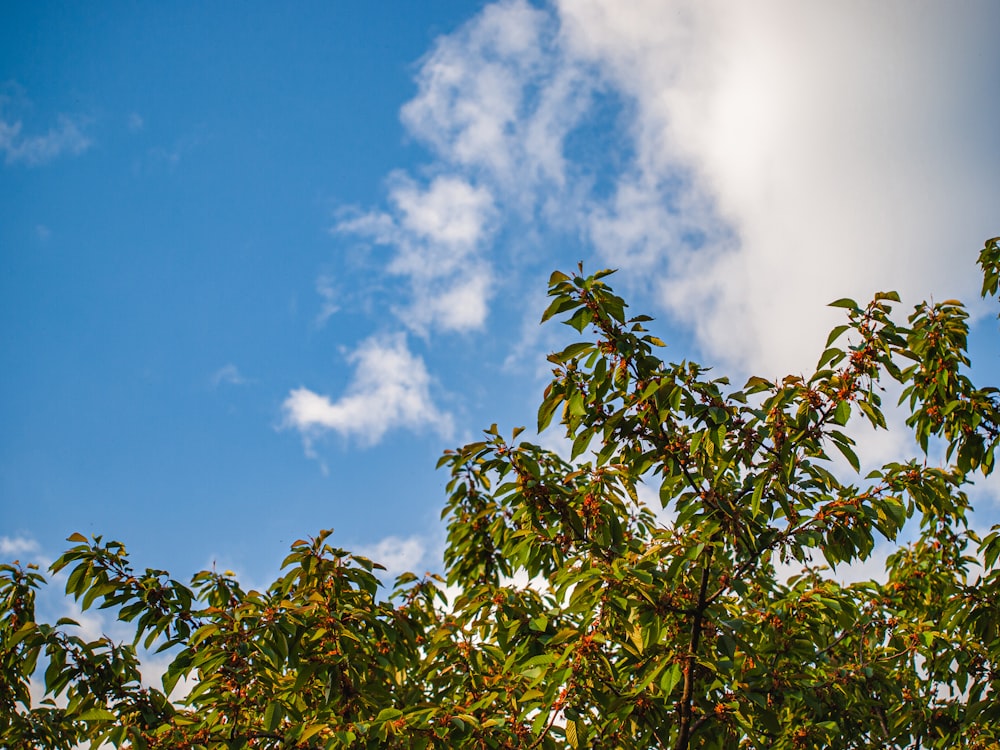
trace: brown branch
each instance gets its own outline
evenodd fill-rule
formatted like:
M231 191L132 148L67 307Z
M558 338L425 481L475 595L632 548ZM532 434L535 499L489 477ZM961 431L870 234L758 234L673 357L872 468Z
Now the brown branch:
M557 710L553 710L552 715L543 732L539 736L534 743L528 746L528 750L533 750L538 747L549 733L559 713Z
M705 562L702 573L699 591L698 603L691 626L689 649L684 670L684 679L683 690L680 705L680 722L678 738L674 747L675 750L687 750L690 742L693 710L694 673L697 661L697 652L703 627L705 611L708 605L707 600L707 593L708 585L711 574L711 564L715 546L708 546Z

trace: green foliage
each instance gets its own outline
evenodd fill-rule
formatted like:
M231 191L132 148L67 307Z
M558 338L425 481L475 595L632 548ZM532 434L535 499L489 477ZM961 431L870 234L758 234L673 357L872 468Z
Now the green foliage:
M571 445L571 460L490 427L483 440L446 453L439 464L448 469L446 578L403 575L383 599L372 562L328 545L328 532L293 544L281 577L264 592L244 591L229 573L202 572L187 587L158 570L133 571L122 544L79 536L51 570L67 570L67 593L134 626L133 642L83 641L65 619L52 625L35 622L34 598L43 576L17 564L0 566L0 746L70 748L82 743L138 748L795 748L998 748L1000 737L1000 526L980 539L968 526L968 482L993 471L1000 428L998 389L976 387L968 377L967 314L958 301L919 305L903 325L892 316L896 294L880 294L868 305L838 299L848 321L833 331L814 373L775 382L753 376L740 388L693 362L667 363L659 354L663 346L604 281L610 271L578 275L552 274L544 320L557 317L588 337L549 357L554 371L538 412L539 431L558 419ZM860 420L885 430L880 393L884 381L899 382L909 427L922 454L860 475L861 459L845 426ZM866 560L880 540L893 540L915 515L920 536L888 557L886 583L837 584L824 568ZM137 654L154 647L170 657L160 688L143 687ZM997 295L1000 240L992 239L980 255L984 295ZM778 574L776 564L793 562L803 572L790 578ZM45 700L32 702L30 681L44 686ZM939 466L926 459L942 447ZM445 583L459 592L448 602Z

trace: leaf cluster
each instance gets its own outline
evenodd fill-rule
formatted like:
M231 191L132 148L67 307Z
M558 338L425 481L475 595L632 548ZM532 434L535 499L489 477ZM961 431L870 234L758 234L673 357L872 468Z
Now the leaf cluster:
M996 748L1000 738L1000 526L979 537L969 526L968 484L994 471L1000 422L998 390L974 384L969 375L967 312L958 301L919 305L903 322L896 317L897 294L878 294L868 305L838 299L847 321L832 332L813 372L774 381L754 376L739 388L696 363L663 359L664 345L607 285L608 270L585 276L582 267L574 274L553 273L543 320L560 318L582 337L550 358L553 374L538 411L538 432L558 424L570 446L565 457L492 426L479 441L445 453L438 465L447 469L445 577L401 575L390 592L379 586L378 564L329 545L329 531L294 543L279 578L263 592L243 590L231 574L205 570L185 586L160 570L134 571L122 544L77 536L52 571L68 571L66 590L85 608L104 608L135 628L132 642L81 639L67 619L50 625L35 621L35 593L45 580L37 570L16 564L0 566L0 746L70 748L86 742L133 748L344 748L348 747L607 748ZM888 429L881 398L889 382L898 384L916 456L872 468L856 450L854 424ZM838 583L830 569L868 561L878 543L895 540L912 517L920 533L888 557L885 582ZM992 239L980 254L984 296L997 295L1000 239ZM157 688L143 682L140 655L156 648L170 661ZM44 689L44 700L32 700L32 685Z

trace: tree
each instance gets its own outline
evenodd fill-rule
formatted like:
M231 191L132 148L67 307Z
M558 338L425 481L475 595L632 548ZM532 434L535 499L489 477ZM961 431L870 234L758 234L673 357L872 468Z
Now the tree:
M1000 748L1000 525L981 538L969 526L968 484L993 470L1000 431L999 390L975 386L968 376L967 313L958 301L919 305L904 325L893 318L894 293L880 294L866 307L842 298L847 322L832 332L814 374L774 382L754 376L740 389L693 362L666 363L655 353L662 346L603 281L610 271L578 275L552 274L545 320L559 316L587 338L549 357L554 374L538 413L540 431L559 416L572 445L570 460L491 427L483 440L446 453L439 464L448 468L446 577L403 575L383 598L372 562L329 545L329 531L293 544L281 577L265 591L244 591L229 573L201 572L186 586L159 570L133 571L122 544L76 534L51 571L68 571L67 593L136 627L132 643L80 639L66 619L52 625L35 622L33 596L45 579L32 566L3 565L0 580L0 746L67 748L86 742L136 748L339 748L343 747L608 748ZM880 382L897 381L920 454L862 475L847 425L857 419L884 430ZM879 539L894 540L910 517L919 520L919 536L889 556L886 581L839 585L825 568L865 560ZM141 685L139 653L155 647L170 655L160 689ZM982 250L983 295L998 295L1000 237ZM657 491L662 512L639 499L650 488ZM45 700L32 703L30 680L44 684ZM790 561L802 571L787 578L775 566ZM445 583L460 592L446 601Z

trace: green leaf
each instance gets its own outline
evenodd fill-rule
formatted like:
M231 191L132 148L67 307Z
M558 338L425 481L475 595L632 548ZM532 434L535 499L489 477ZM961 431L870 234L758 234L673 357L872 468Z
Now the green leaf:
M591 342L577 342L566 347L563 351L556 355L556 359L561 362L568 362L579 357L582 354L595 350L596 348Z
M577 300L572 297L561 295L555 298L544 311L540 322L544 323L552 317L575 307L579 304Z
M561 393L553 393L544 400L539 408L537 420L537 431L540 433L546 429L550 424L556 410L563 401L563 397Z
M114 721L118 718L115 714L108 710L94 707L84 711L75 717L76 718L81 721Z
M834 443L838 449L844 456L852 467L856 472L860 472L860 462L857 455L847 443L836 440L834 440Z
M834 342L845 332L850 328L849 324L837 325L830 333L826 342L825 348L829 349ZM851 300L845 300L848 302L854 302Z
M822 370L825 366L838 363L840 361L844 358L845 354L841 349L835 348L828 348L823 353L817 363L817 370ZM813 380L818 379L814 376Z
M572 444L571 451L571 460L575 459L585 451L593 438L592 432L589 430L583 430L577 435Z
M306 724L298 735L297 740L298 744L303 744L307 743L309 739L317 734L327 727L323 724Z
M280 704L276 702L270 702L267 707L264 714L264 725L267 731L271 732L275 731L280 724L284 713Z
M578 331L582 333L586 328L594 319L594 315L592 311L585 307L581 307L565 323Z
M764 390L770 390L774 385L772 382L762 377L756 376L751 376L747 381L744 387L749 393L755 393Z
M578 721L574 719L566 722L566 727L565 729L567 742L572 749L575 750L579 747Z
M756 482L754 486L754 490L751 499L751 516L755 517L759 515L762 496L765 488L768 482L766 475L761 475Z
M853 310L859 309L857 302L849 298L842 298L828 304L829 307L843 308Z
M839 425L842 426L846 425L850 418L851 412L851 403L846 399L839 402L835 410L833 417L834 422Z
M675 662L665 671L660 680L660 686L663 691L665 696L669 696L671 692L680 682L682 674L681 665Z
M550 716L546 711L540 711L535 717L532 723L532 733L537 736L547 724Z

